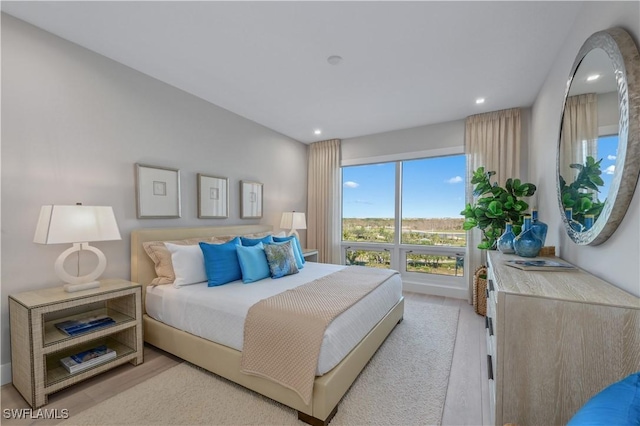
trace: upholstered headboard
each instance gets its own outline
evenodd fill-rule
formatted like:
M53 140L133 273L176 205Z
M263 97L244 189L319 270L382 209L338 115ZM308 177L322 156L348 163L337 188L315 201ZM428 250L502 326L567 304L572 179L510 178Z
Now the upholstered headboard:
M239 225L235 226L199 227L163 228L143 228L132 231L131 236L131 281L139 283L146 287L156 276L154 263L144 250L142 243L152 241L163 241L180 240L189 238L240 235L244 235L265 232L269 232L273 230L272 226L268 225ZM143 296L146 293L143 287Z

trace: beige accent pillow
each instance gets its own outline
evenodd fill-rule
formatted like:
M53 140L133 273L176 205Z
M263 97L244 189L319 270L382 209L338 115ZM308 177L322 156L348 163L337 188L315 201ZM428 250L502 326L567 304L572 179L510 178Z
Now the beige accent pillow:
M152 280L151 284L157 285L164 284L172 284L175 280L175 276L171 257L171 253L162 241L143 242L143 247L146 252L154 263L157 277ZM200 242L206 242L212 244L221 244L227 241L223 238L211 237L200 237L174 241L165 241L177 245L196 245Z
M265 231L267 232L263 232L255 233L251 234L241 235L241 237L255 239L264 237L268 235L272 235L274 233L270 231Z

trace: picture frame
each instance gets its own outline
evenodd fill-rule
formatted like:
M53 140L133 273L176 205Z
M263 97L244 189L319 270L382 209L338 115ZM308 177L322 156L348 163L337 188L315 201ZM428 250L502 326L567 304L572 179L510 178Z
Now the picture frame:
M204 219L209 218L228 218L229 214L228 191L228 178L213 176L197 173L197 180L198 206L198 218Z
M258 182L240 180L240 219L247 219L262 218L263 212L263 184Z
M136 192L136 200L137 218L141 219L152 218L181 218L181 212L180 176L179 169L136 163L135 168Z

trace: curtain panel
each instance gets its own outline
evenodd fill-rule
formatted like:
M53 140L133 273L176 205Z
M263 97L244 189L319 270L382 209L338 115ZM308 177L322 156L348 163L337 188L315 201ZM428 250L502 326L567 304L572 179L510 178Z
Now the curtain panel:
M308 165L308 202L307 247L318 249L318 262L342 264L340 243L341 221L340 203L341 195L340 172L340 139L334 139L311 144L309 148Z
M568 97L565 106L563 117L561 137L561 154L560 173L567 182L573 182L577 176L578 170L569 168L569 164L573 163L584 164L588 156L597 157L598 129L597 104L597 96L594 92L586 94Z
M508 178L519 177L520 165L521 127L521 112L520 108L515 108L471 116L466 119L465 126L465 152L467 156L467 173L466 202L474 204L472 179L474 170L483 165L486 171L496 171L493 181L503 186ZM478 249L477 245L481 242L482 236L480 229L475 228L467 232L467 241L468 253L466 262L467 266L468 288L470 302L473 294L473 273L480 266L486 263L486 253Z

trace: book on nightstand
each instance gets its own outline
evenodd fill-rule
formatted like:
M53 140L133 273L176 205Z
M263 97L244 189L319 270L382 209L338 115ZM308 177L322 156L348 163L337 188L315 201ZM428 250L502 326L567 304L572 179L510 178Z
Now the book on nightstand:
M509 266L519 269L527 271L564 271L575 270L576 267L568 263L563 262L559 261L545 260L509 260L504 263Z
M115 320L105 315L100 316L60 322L55 324L55 327L67 334L67 335L72 336L110 325L115 323Z
M67 371L72 374L102 363L115 358L117 354L115 350L108 348L105 344L61 359L60 362Z

